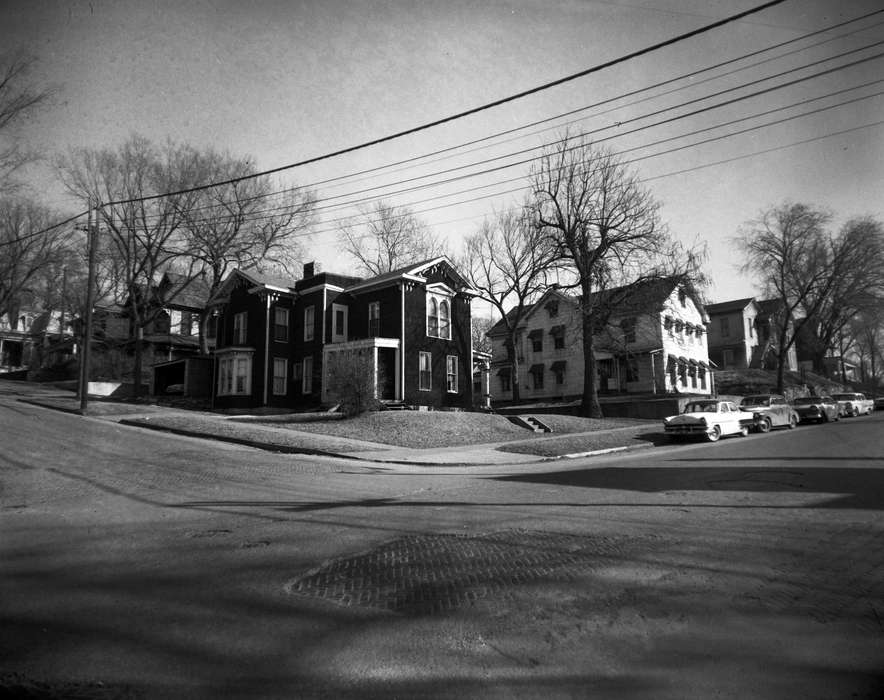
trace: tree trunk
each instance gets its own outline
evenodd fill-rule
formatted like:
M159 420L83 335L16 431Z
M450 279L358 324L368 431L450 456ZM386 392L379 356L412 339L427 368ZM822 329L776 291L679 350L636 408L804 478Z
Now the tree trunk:
M786 366L788 362L789 345L787 342L787 321L784 321L781 328L778 333L777 362L777 376L776 393L780 394L784 394L784 375Z
M212 312L208 309L203 309L200 313L199 317L198 330L200 354L203 355L209 355L208 337L207 334L209 320Z
M518 403L520 400L520 389L518 377L518 358L516 350L516 344L515 339L516 333L514 328L510 333L510 335L506 342L507 359L511 368L511 377L512 399L513 403Z
M594 352L593 337L594 325L592 315L584 310L582 317L582 329L584 364L584 384L582 401L580 411L582 416L593 418L602 418L603 416L598 396L598 390L596 384L596 361ZM588 298L588 293L583 298Z
M141 380L143 361L143 348L142 346L143 328L139 325L136 329L134 343L134 359L133 380L132 397L136 400L141 396Z

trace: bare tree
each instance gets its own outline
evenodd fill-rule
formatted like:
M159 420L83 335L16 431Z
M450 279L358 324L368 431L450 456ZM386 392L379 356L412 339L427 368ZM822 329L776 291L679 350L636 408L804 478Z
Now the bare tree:
M276 191L272 180L265 176L252 178L203 190L192 207L184 212L187 252L206 281L210 295L215 293L232 268L253 268L264 272L270 266L293 274L295 264L303 258L303 241L313 223L315 194L296 186ZM227 181L252 175L255 171L249 160L236 158L209 150L192 155L201 182ZM199 327L201 352L208 353L206 332L209 309L201 315Z
M12 328L16 327L19 310L23 304L41 297L44 291L45 275L52 266L62 263L69 249L71 232L55 229L43 232L53 221L57 215L47 208L25 197L0 197L0 316L7 314Z
M758 218L745 224L735 241L744 258L743 271L755 275L767 294L780 301L784 312L785 322L778 325L777 391L782 392L788 352L799 337L811 338L816 344L815 353L820 357L825 355L838 335L857 312L881 298L881 268L884 258L880 225L868 218L849 222L838 236L832 236L826 229L832 218L829 212L799 203L786 202L762 212Z
M339 240L343 249L355 259L360 272L370 276L380 275L406 265L446 254L444 242L439 238L407 207L397 207L383 201L378 201L371 207L362 208L360 217L344 223L340 229Z
M526 208L513 208L499 213L490 221L486 219L478 231L465 239L463 268L470 283L499 313L506 331L505 347L512 378L513 401L517 403L520 399L518 372L517 333L519 325L529 310L531 300L545 291L556 257L556 251L543 231L533 225Z
M813 311L808 314L807 322L812 333L808 334L813 341L815 371L823 370L825 357L836 344L842 344L849 335L849 323L859 315L880 309L884 302L884 226L868 216L849 220L837 235L828 239L824 248L826 271L825 282L812 289L808 296L807 307Z
M610 150L598 147L584 139L573 139L567 136L546 150L531 172L533 201L532 206L535 224L548 238L560 258L573 271L580 297L584 362L584 382L581 412L589 417L601 417L602 413L598 398L594 336L604 329L611 314L616 311L619 295L604 294L606 290L632 285L639 289L644 281L665 276L662 261L679 262L659 215L659 206L653 196Z
M143 137L134 135L116 149L79 149L59 161L59 172L69 192L90 206L99 205L97 211L100 236L106 236L125 291L125 301L134 331L134 396L140 395L143 351L141 338L144 330L154 319L159 310L151 305L151 289L161 273L187 253L187 242L184 232L186 213L198 198L195 193L149 199L153 194L187 189L196 185L197 170L190 150L170 142L159 148Z
M860 361L862 378L863 382L876 388L881 382L881 371L884 360L884 307L866 310L851 321L848 331L852 340L852 344Z
M9 132L24 121L31 110L45 103L53 93L52 89L35 89L30 81L35 59L22 51L15 51L0 56L0 134L3 138L0 142L0 194L14 189L13 176L21 167L35 158L35 154L24 147L22 138L9 137Z
M472 347L474 351L490 353L492 349L491 343L487 336L487 334L494 324L492 318L475 316L472 319L471 331Z

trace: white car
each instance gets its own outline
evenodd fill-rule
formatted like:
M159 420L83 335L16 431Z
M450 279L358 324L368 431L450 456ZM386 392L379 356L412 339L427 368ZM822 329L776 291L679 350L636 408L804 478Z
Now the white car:
M871 414L874 409L874 401L866 398L864 394L860 393L836 393L831 396L837 402L840 416L851 417L866 414Z
M686 437L702 436L713 442L725 435L735 435L746 436L755 422L753 413L742 411L733 402L706 399L689 401L681 414L664 418L664 432L674 440Z

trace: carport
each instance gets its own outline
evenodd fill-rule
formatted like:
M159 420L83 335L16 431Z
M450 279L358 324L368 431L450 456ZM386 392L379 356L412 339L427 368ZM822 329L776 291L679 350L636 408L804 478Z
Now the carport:
M180 394L186 397L199 398L210 397L212 392L213 367L214 361L212 357L189 357L157 364L152 367L152 394L157 395L168 393L170 387L177 387L173 393L178 394L177 385L181 387Z

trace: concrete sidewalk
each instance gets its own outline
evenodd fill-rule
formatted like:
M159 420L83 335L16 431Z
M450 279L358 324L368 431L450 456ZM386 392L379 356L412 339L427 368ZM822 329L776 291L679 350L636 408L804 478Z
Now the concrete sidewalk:
M569 433L502 442L426 449L417 449L298 430L289 424L284 428L232 419L245 417L143 404L92 401L89 405L86 416L90 418L115 422L132 427L163 431L190 437L218 440L276 452L317 455L388 464L404 464L414 466L471 466L539 463L562 459L583 457L654 446L647 442L635 442L636 431L648 429L631 427L581 433ZM51 409L80 414L80 405L77 398L62 394L20 398L23 402ZM581 438L603 438L605 446L600 449L569 451L565 444L572 444ZM541 455L501 449L527 445L534 446L542 442L553 454ZM555 450L556 440L563 444L563 450Z

